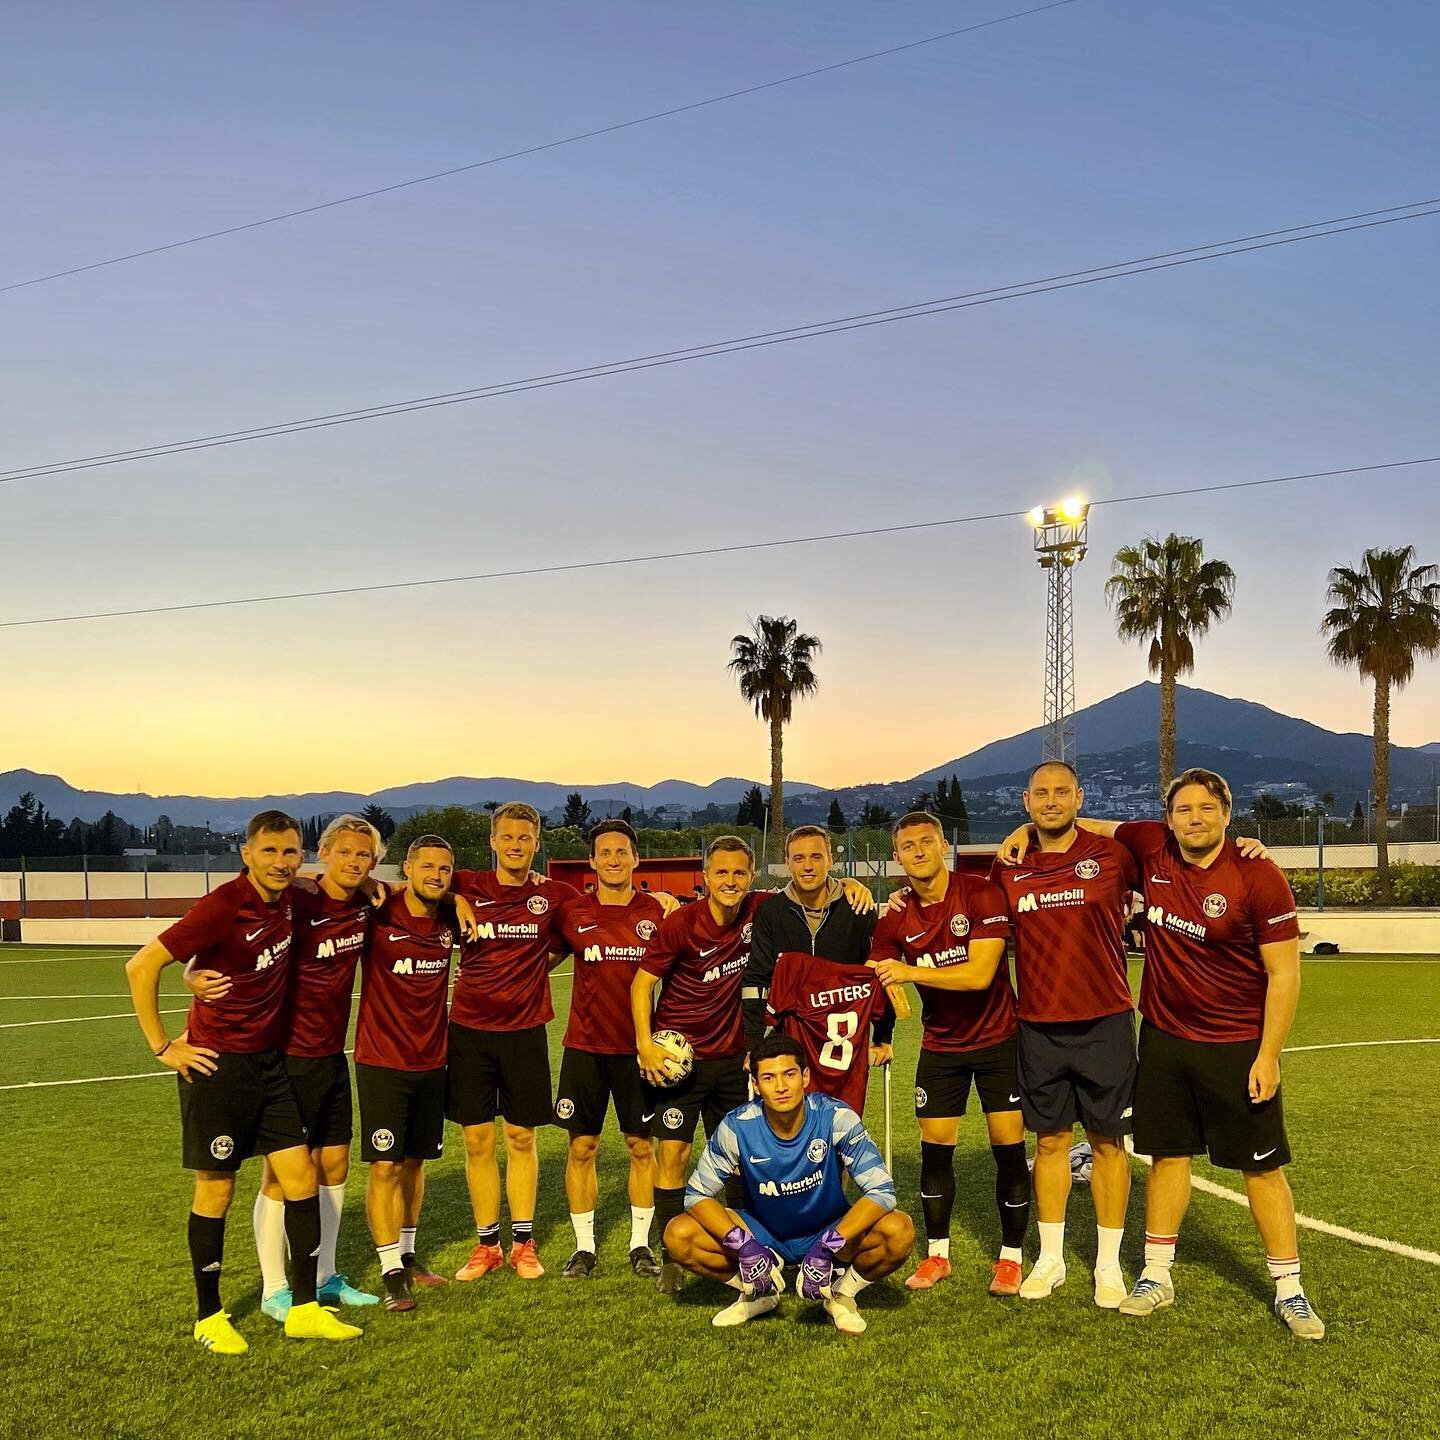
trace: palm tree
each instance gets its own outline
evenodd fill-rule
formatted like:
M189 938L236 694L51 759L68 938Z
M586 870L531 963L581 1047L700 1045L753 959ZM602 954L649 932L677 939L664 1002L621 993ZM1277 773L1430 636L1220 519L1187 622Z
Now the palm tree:
M1322 633L1327 636L1329 658L1338 665L1356 665L1362 676L1374 682L1373 723L1373 784L1379 899L1387 905L1392 895L1388 856L1388 794L1390 703L1392 690L1404 686L1413 676L1417 657L1440 654L1440 566L1414 566L1413 546L1392 550L1368 549L1359 568L1337 567L1330 571L1328 598L1331 605L1322 622Z
M1107 602L1114 608L1119 638L1149 643L1148 668L1160 677L1159 773L1161 796L1174 773L1176 678L1194 670L1194 640L1231 611L1236 584L1234 572L1224 560L1205 560L1202 540L1172 533L1163 540L1147 536L1140 544L1125 546L1116 552L1105 588Z
M771 759L771 834L784 834L782 739L784 725L791 720L794 701L815 694L819 684L811 663L822 647L819 638L798 632L796 622L788 617L761 616L751 624L753 633L733 636L731 643L732 657L727 667L734 672L743 698L752 704L757 715L769 723Z

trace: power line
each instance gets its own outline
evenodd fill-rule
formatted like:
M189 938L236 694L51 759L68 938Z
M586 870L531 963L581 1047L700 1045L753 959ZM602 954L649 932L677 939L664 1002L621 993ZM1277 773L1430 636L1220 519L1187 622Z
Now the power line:
M529 577L734 554L977 524L1027 516L1025 510L1006 510L933 520L908 522L878 527L732 544L469 574L326 588L318 590L290 592L16 620L0 621L0 628L16 628L213 609ZM1440 463L1439 455L1241 481L1170 489L1090 501L1091 508L1170 498L1249 489Z
M112 466L455 405L774 346L1074 288L1427 217L1440 214L1440 196L1425 200L1175 250L1106 265L786 328L480 386L177 441L0 471L0 484Z
M934 35L681 105L450 168L254 220L0 286L0 293L29 287L263 227L585 141L734 100L1068 6L1077 0L1053 0L1047 3Z

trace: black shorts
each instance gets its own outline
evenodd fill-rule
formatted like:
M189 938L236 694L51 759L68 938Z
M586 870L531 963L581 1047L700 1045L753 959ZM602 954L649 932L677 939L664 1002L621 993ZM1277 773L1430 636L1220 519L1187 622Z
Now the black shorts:
M451 1023L449 1027L447 1117L463 1127L494 1122L498 1112L511 1125L533 1129L551 1122L552 1116L552 1093L547 1031L544 1024L516 1031L488 1031Z
M693 1143L697 1122L703 1119L707 1137L712 1134L724 1116L749 1098L749 1087L742 1056L696 1061L690 1075L676 1086L660 1088L644 1084L648 1099L647 1110L655 1118L653 1133L657 1139Z
M1268 1102L1253 1105L1248 1094L1248 1074L1258 1052L1260 1040L1220 1043L1204 1043L1173 1036L1146 1022L1140 1027L1139 1074L1135 1099L1135 1150L1154 1159L1207 1153L1216 1167L1252 1172L1273 1170L1289 1163L1292 1157L1285 1130L1280 1089Z
M1023 1114L1027 1128L1039 1134L1069 1131L1077 1121L1092 1133L1117 1139L1131 1132L1136 1074L1136 1057L1133 1012L1127 1010L1101 1018L1071 1022L1020 1022L1018 1037L1018 1071Z
M215 1073L206 1076L193 1069L191 1082L177 1075L183 1140L183 1166L192 1171L236 1172L245 1159L308 1144L306 1131L284 1062L278 1049L252 1053L225 1053L217 1056Z
M355 1067L361 1126L361 1157L365 1162L438 1159L442 1153L445 1111L446 1073L443 1068L420 1071L406 1071L357 1063Z
M349 1067L345 1054L322 1057L285 1056L285 1063L307 1135L307 1142L312 1149L334 1146L350 1146L353 1134L353 1105Z
M611 1055L566 1048L563 1054L554 1113L555 1123L574 1136L598 1136L602 1130L609 1102L613 1096L618 1125L624 1135L651 1135L654 1107L649 1101L635 1054Z
M992 1046L967 1051L951 1052L933 1051L922 1048L917 1066L915 1090L915 1114L917 1118L951 1118L965 1115L972 1080L985 1114L1020 1108L1016 1073L1016 1044L1013 1036Z

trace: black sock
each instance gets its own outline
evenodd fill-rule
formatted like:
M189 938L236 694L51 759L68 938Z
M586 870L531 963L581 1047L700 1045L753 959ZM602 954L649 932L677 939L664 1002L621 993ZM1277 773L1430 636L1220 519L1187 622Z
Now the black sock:
M220 1277L223 1255L225 1218L203 1216L191 1211L188 1223L188 1239L197 1299L197 1320L204 1320L222 1309L220 1297Z
M533 1220L518 1221L512 1219L511 1224L512 1245L519 1245L529 1242L533 1239Z
M921 1141L920 1189L927 1240L948 1240L955 1195L955 1180L953 1162L954 1146Z
M316 1301L317 1259L321 1236L318 1193L304 1200L284 1200L284 1228L291 1259L291 1275L292 1305L302 1305Z
M996 1198L1000 1221L1003 1247L1021 1248L1027 1230L1030 1211L1031 1179L1026 1160L1026 1149L1023 1141L1012 1144L991 1146L996 1165Z
M684 1187L664 1187L657 1184L654 1189L656 1220L660 1237L663 1257L667 1262L672 1258L664 1247L664 1237L666 1228L670 1221L682 1214L684 1209Z
M498 1220L492 1224L484 1226L477 1226L477 1239L480 1244L498 1246L500 1239L500 1225ZM405 1257L407 1261L412 1257Z

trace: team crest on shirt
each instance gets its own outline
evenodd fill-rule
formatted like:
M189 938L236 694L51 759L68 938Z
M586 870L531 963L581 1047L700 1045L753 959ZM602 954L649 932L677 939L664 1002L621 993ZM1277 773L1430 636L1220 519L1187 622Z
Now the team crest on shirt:
M817 1137L811 1141L807 1149L807 1156L811 1162L818 1164L824 1159L828 1149L827 1142L822 1138Z
M529 912L537 916L545 914L549 908L549 902L547 898L536 894L527 901L527 908Z
M223 1161L227 1159L232 1155L235 1148L233 1138L228 1135L220 1135L213 1140L209 1148L212 1155L215 1159Z
M1082 880L1091 880L1097 877L1100 873L1101 868L1099 862L1092 858L1080 860L1075 866L1075 875Z
M1226 913L1227 907L1227 900L1222 894L1213 893L1206 896L1202 906L1204 914L1211 919L1218 919Z
M562 1120L567 1120L573 1117L575 1110L574 1102L567 1098L561 1098L556 1105L556 1114Z
M654 921L647 919L642 919L636 923L635 932L638 938L647 942L655 934L657 927Z
M453 937L449 928L441 931L438 937L440 946L447 950L453 948Z
M753 929L752 923L746 922L741 930L742 943L748 946L751 942Z
M667 1129L678 1130L683 1126L683 1112L678 1108L672 1107L665 1110L662 1116L662 1123Z
M373 1132L371 1138L371 1144L376 1151L385 1152L389 1151L395 1145L395 1137L392 1131L382 1128Z
M949 927L952 934L958 938L962 938L968 934L970 929L970 923L967 916L960 913L951 918Z

